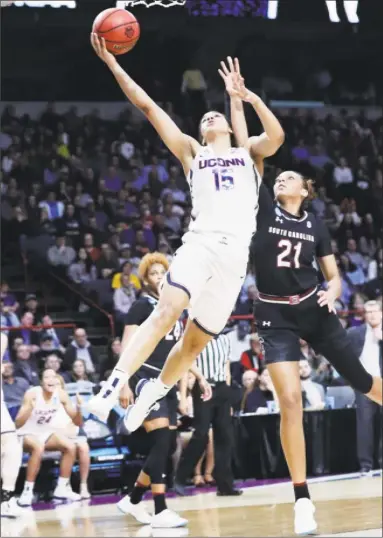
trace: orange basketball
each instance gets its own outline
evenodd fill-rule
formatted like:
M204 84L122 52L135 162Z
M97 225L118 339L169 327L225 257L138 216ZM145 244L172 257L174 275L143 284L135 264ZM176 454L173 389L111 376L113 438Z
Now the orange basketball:
M123 9L115 8L111 8L103 11L98 15L94 21L92 31L98 34L98 36L104 38L108 51L115 55L123 54L129 51L134 47L140 36L140 27L138 22L133 14Z

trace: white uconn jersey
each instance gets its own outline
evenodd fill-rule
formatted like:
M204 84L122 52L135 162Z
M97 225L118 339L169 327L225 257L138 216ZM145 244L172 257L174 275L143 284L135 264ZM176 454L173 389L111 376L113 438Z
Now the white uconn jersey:
M256 217L258 209L259 187L261 182L261 178L248 152L242 148L231 148L225 156L216 157L211 148L207 147L201 149L194 159L193 165L187 178L191 192L193 209L192 214L192 219L189 230L195 232L206 234L216 233L233 238L238 246L248 248L252 237L256 229Z
M55 430L54 423L54 419L60 409L63 407L60 398L58 390L54 391L49 401L46 401L43 396L43 391L41 387L35 387L30 390L35 392L36 396L35 405L30 417L27 421L18 431L18 433L23 435L36 433L37 434Z

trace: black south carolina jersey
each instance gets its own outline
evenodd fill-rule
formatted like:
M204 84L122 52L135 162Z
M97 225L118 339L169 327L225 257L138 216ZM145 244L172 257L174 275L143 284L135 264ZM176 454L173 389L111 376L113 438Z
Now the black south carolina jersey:
M255 268L256 283L259 292L269 295L280 296L289 296L301 294L318 285L319 274L316 259L332 254L331 241L329 233L325 225L314 214L305 211L298 217L291 214L281 208L278 204L274 203L265 185L261 185L259 209L257 220L257 231L253 238L251 248L251 258Z
M159 342L157 346L145 363L156 368L161 370L166 360L168 355L172 348L182 335L183 331L183 326L179 319L174 326L163 339ZM149 295L142 295L132 306L126 316L125 321L125 325L136 325L140 326L150 315L158 302L157 299Z

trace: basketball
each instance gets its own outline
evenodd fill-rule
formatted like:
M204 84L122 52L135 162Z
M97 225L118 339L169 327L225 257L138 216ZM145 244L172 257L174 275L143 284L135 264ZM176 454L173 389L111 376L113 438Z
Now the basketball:
M121 55L131 50L137 42L140 36L140 27L138 21L132 13L123 9L115 8L111 8L103 11L98 15L94 21L92 31L96 33L99 37L103 37L108 51L115 55Z

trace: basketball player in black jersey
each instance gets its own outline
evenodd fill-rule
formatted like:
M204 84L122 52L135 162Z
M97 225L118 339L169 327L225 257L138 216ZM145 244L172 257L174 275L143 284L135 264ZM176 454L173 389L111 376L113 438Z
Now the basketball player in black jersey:
M159 401L147 417L143 425L150 438L151 449L142 471L138 477L131 495L123 498L117 505L120 510L135 517L137 521L143 524L150 524L154 527L163 527L167 528L184 526L188 521L167 508L165 498L165 482L168 457L171 447L173 434L176 434L178 400L175 386L163 399ZM123 346L125 346L137 329L150 315L158 302L159 294L159 288L169 267L169 263L164 255L159 253L152 253L144 256L139 266L138 272L144 288L143 294L133 305L126 316ZM124 387L120 394L120 404L126 408L132 395L138 395L143 385L158 377L169 353L183 333L183 324L178 320L175 325L159 343L144 365L130 378L129 384ZM155 515L151 516L141 503L144 494L151 486L155 507ZM197 369L193 368L193 372L197 377L205 399L211 397L211 389Z
M361 364L350 340L334 311L334 304L341 291L341 282L335 258L332 252L329 234L324 224L312 214L304 210L302 206L312 193L312 184L298 173L289 171L279 174L274 187L275 203L263 184L260 189L259 211L257 218L257 230L252 243L251 250L259 296L254 312L259 334L263 341L266 362L278 396L281 418L281 441L293 483L296 501L295 506L295 533L308 534L315 532L317 525L314 518L315 509L310 499L306 479L306 466L301 385L299 372L300 338L306 340L316 352L325 356L351 385L382 406L382 379L370 375ZM238 62L229 61L229 69L223 69L226 88L230 89L233 130L239 144L245 147L251 147L241 101L246 101L246 90L239 69ZM323 288L319 285L317 262L327 282ZM262 170L262 162L257 169Z

